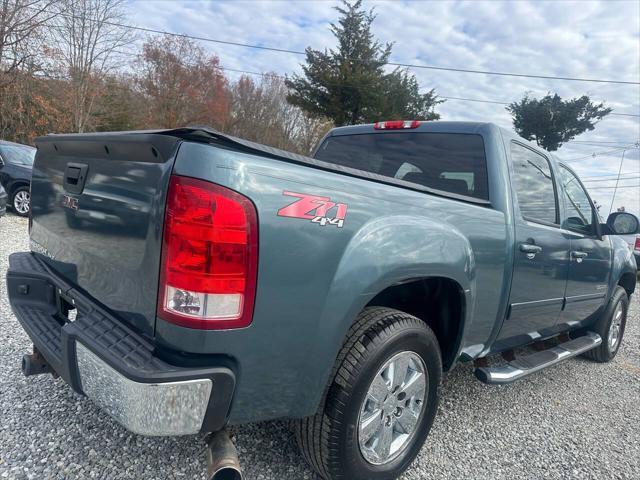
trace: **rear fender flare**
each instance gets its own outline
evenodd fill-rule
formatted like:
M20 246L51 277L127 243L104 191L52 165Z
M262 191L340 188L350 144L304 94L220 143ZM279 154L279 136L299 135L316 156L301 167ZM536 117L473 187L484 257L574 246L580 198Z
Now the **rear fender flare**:
M475 301L475 255L467 238L452 225L410 216L387 216L369 222L354 235L347 246L335 272L316 331L315 353L312 357L314 362L323 362L323 375L313 396L319 403L334 365L335 360L348 330L360 311L381 291L395 284L427 277L444 277L455 281L462 287L465 297L465 319L472 318Z
M611 244L612 248L612 262L611 275L609 280L607 302L613 293L615 288L622 277L626 274L632 274L632 277L635 279L638 269L640 265L636 266L632 250L628 248L624 240L612 238Z

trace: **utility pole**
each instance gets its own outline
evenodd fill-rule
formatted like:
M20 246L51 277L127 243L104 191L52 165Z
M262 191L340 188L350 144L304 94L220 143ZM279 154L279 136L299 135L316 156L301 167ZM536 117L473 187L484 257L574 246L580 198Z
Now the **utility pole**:
M640 142L636 142L632 147L626 148L623 150L621 159L619 167L618 175L616 179L616 183L614 189L613 195L610 206L609 213L610 214L611 214L613 207L617 191L621 173L625 155L626 151L631 149L634 148L639 148L640 146Z

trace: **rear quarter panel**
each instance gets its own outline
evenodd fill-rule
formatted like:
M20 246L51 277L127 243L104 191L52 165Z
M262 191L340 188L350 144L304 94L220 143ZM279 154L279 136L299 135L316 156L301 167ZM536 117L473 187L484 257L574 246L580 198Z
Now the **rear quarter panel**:
M430 276L443 276L455 280L464 291L466 306L464 337L459 348L461 355L473 356L483 349L504 314L510 271L509 214L505 212L508 195L504 189L504 172L499 169L489 172L496 186L493 200L497 208L484 207L258 156L186 141L180 148L174 168L174 174L206 179L240 192L254 202L258 213L259 231L259 260L257 293L252 326L245 329L222 331L198 331L175 326L160 319L156 320L156 338L161 345L201 354L223 354L235 360L239 380L229 422L237 423L283 417L303 417L315 412L347 330L359 312L377 293L399 281ZM309 220L277 216L277 211L297 199L283 195L284 191L323 196L348 206L343 228L332 225L322 226ZM502 146L489 131L484 145L493 157L504 155Z

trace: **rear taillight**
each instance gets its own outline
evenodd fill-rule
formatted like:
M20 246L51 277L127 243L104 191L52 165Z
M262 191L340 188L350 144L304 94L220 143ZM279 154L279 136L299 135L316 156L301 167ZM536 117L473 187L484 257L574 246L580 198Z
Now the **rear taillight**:
M378 122L374 123L374 129L380 130L403 129L412 129L416 128L420 125L420 121L415 120L409 121L397 120L392 121L388 121Z
M637 238L636 236L635 242L634 249L640 251L640 236L638 236Z
M166 207L158 311L158 317L175 324L196 329L224 329L247 327L252 320L257 270L257 218L254 206L247 198L229 189L204 181L182 176L172 176L170 180Z

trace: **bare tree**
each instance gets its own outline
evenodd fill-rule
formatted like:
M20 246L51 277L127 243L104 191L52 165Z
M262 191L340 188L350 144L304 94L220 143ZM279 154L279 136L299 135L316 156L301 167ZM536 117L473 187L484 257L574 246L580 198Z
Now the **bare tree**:
M161 36L148 39L143 46L142 52L137 63L137 84L146 98L148 124L152 126L170 128L192 124L207 124L218 128L226 122L229 111L228 85L221 69L218 57L208 53L194 41L183 37Z
M271 146L304 154L309 154L311 149L332 125L327 119L319 118L313 118L297 107L287 102L288 89L283 79L275 74L265 74L258 83L247 76L243 76L233 85L230 122L224 128L230 133L254 141L266 144Z
M33 65L33 61L42 46L44 37L44 27L59 13L53 9L54 0L45 1L41 0L0 0L0 66L2 76L1 80L3 84L11 81L11 75L27 65Z
M41 107L45 104L33 93L37 82L31 81L35 75L41 72L41 55L47 36L47 26L58 13L53 7L54 0L0 0L0 135L4 138L30 138L32 120L25 114L35 106Z
M70 82L71 92L71 108L73 116L73 128L81 133L87 128L102 81L108 74L121 65L121 51L135 40L132 30L124 25L126 0L58 0L61 11L54 32L58 50Z

